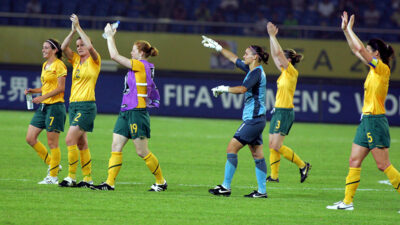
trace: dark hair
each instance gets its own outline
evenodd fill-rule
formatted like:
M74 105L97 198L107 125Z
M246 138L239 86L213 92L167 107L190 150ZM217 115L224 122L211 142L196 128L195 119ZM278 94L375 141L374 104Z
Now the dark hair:
M284 52L284 54L287 59L291 59L291 63L293 66L297 63L299 63L302 59L303 61L304 56L301 54L297 54L295 50L293 49L285 49Z
M83 42L83 40L80 36L76 39L78 40L82 40ZM93 43L90 39L90 43L93 44Z
M144 40L139 40L134 43L138 48L138 50L144 52L145 56L145 58L148 58L149 56L153 56L153 57L158 55L159 53L157 48L151 46L150 43Z
M56 55L58 59L61 59L62 55L62 52L59 42L53 39L49 39L45 41L48 43L49 43L52 49L57 49Z
M369 45L372 49L374 51L378 51L380 55L381 60L390 67L389 64L390 61L394 55L394 51L392 47L384 42L383 40L375 38L371 39L370 39L367 45Z
M259 62L262 61L266 64L268 64L269 54L267 52L266 53L262 47L255 45L251 45L250 47L260 58L259 57Z

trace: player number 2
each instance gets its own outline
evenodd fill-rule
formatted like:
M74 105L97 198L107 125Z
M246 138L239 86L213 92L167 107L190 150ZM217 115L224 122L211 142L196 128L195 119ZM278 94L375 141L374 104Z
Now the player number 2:
M131 124L130 127L131 129L131 133L137 133L137 124L135 123L133 124Z
M75 122L78 122L78 119L81 117L81 113L78 113L76 117L74 119Z

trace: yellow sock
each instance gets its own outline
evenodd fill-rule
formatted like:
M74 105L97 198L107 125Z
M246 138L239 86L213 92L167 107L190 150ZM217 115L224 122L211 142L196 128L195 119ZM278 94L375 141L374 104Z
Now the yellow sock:
M148 155L143 158L145 162L151 173L153 173L156 179L156 184L164 184L165 179L163 178L162 173L158 160L155 155L150 152Z
M343 201L345 204L349 204L353 202L353 199L356 191L359 185L360 181L361 168L354 168L350 167L349 170L349 172L346 178L346 184L345 193L345 197Z
M394 165L390 165L389 167L384 170L385 175L386 174L394 188L400 193L400 175L399 171L395 170L397 169L392 166Z
M122 152L112 152L109 161L108 173L108 177L106 183L110 185L110 186L114 186L115 182L115 180L121 168L122 164Z
M79 152L77 145L70 145L72 146L67 146L68 152L68 153L69 171L68 176L73 179L76 180L76 175L77 167L79 159Z
M91 172L91 156L89 148L84 150L80 150L80 154L82 171L83 177L84 175L83 181L87 182L92 181Z
M33 146L32 146L35 150L41 159L48 165L50 165L51 157L48 153L47 148L39 141Z
M293 150L286 146L282 145L282 146L279 150L279 151L285 158L294 163L300 168L304 168L305 167L305 163L304 162Z
M58 176L59 168L61 157L61 152L59 147L58 147L54 149L49 150L51 151L51 155L50 168L50 176L55 177L57 177Z
M270 160L271 174L271 178L273 179L277 179L279 174L280 162L280 157L281 159L280 153L273 149L270 149Z

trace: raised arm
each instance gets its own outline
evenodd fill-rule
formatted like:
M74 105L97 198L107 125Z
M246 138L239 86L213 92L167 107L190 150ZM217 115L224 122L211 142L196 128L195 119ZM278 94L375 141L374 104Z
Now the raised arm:
M80 26L78 17L74 14L72 14L70 18L76 30L80 36L85 45L88 49L90 54L94 61L98 62L98 54L91 42L90 39L83 30Z
M213 49L214 49L218 52L219 52L230 61L234 63L236 63L236 61L238 58L239 57L232 52L226 49L222 48L222 47L219 43L214 40L203 35L202 38L203 38L202 42L203 46Z
M235 64L237 59L238 59L238 56L236 55L232 52L226 49L222 48L221 50L221 54L230 61Z
M107 44L110 56L112 60L130 69L132 69L131 60L125 57L120 55L116 47L114 36L116 32L116 30L112 30L111 25L108 23L104 29L104 30L107 35Z
M76 32L75 26L72 23L71 27L71 31L68 35L64 40L61 46L61 48L64 54L67 58L67 59L72 60L73 56L73 52L69 46L71 41L73 37Z
M281 66L285 69L287 69L289 62L287 58L286 58L282 49L276 37L277 33L278 33L278 29L273 23L269 22L268 21L267 28L270 39L270 44L271 54L275 64L279 71L280 69L281 71Z
M348 19L348 15L346 11L344 11L341 17L342 17L342 22L341 27L343 31L349 46L354 54L365 64L368 65L368 63L372 61L373 57L366 49L364 45L354 32L352 28L353 28L355 18L353 14L350 18L350 20Z

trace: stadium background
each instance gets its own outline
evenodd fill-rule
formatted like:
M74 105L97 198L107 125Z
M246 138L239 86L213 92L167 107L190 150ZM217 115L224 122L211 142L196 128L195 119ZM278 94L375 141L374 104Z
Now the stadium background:
M103 60L102 70L98 81L96 95L99 113L117 113L119 109L122 81L121 77L127 72L110 61L105 40L100 37L105 23L122 20L116 38L121 54L128 56L134 40L143 39L148 40L160 50L160 56L152 59L156 66L156 80L162 96L160 109L151 111L152 115L223 118L240 118L243 96L226 95L216 99L211 96L210 88L221 84L238 85L244 77L226 59L201 46L201 34L209 35L240 56L249 44L257 44L269 48L268 36L262 28L269 19L280 26L279 40L284 48L293 48L305 55L305 60L297 66L300 74L295 97L296 121L318 122L357 123L361 109L363 94L363 82L368 70L350 51L338 26L340 21L338 12L343 8L364 15L363 11L368 10L368 5L351 10L351 4L346 1L331 1L335 6L335 10L330 17L326 18L317 10L323 1L273 1L260 4L257 11L248 9L249 5L258 1L240 1L237 9L234 5L223 7L223 1L164 1L152 0L112 1L106 0L97 2L90 0L79 2L75 0L67 1L55 1L3 0L0 4L0 50L0 109L10 109L25 110L25 103L23 89L40 85L39 78L43 61L41 54L41 43L51 37L62 41L71 29L68 15L74 12L79 15L82 27L87 31ZM356 30L364 41L368 38L378 36L391 42L396 52L400 52L395 22L391 20L382 24L381 29L368 28L369 24L361 23L366 20L361 16L356 22ZM389 93L386 103L387 115L391 125L400 125L400 82L399 69L394 59L392 66L392 74ZM267 109L272 110L276 88L276 80L279 72L271 64L263 67L267 73L268 85ZM385 0L376 5L383 20L384 14L396 15L397 11L391 1ZM27 5L33 2L40 6L40 11L35 13L32 7ZM67 84L66 99L68 98L70 85ZM286 20L289 13L292 19L291 23ZM206 13L197 12L204 6ZM355 3L361 1L349 1Z
M356 31L363 41L375 36L380 37L392 44L398 57L400 32L396 22L399 0L335 0L331 1L303 0L260 1L250 0L238 1L239 7L220 8L224 0L80 0L39 0L40 13L26 6L31 0L0 0L0 203L0 224L272 224L398 224L398 193L388 184L387 177L377 169L373 157L367 156L363 164L362 181L355 197L355 211L347 212L326 210L325 206L341 199L343 195L351 145L359 119L363 85L367 70L351 53L339 27L341 11L345 9L357 14ZM102 56L103 64L96 91L99 114L96 119L94 133L87 133L92 154L94 183L100 183L106 180L112 132L121 99L122 77L127 71L110 62L105 40L100 37L106 22L122 21L116 39L117 47L123 55L128 56L134 40L146 39L159 48L161 55L151 60L156 64L156 82L162 94L162 107L152 111L151 115L168 115L151 117L152 135L149 147L158 156L169 185L168 191L161 193L146 192L154 179L141 159L137 157L132 143L128 143L124 151L124 165L118 177L116 192L101 192L36 185L46 174L47 168L25 141L26 129L34 112L26 110L25 97L22 92L26 86L34 87L40 85L39 78L43 61L41 50L42 42L51 36L62 42L70 29L69 15L74 12L78 14L83 27ZM278 38L284 48L291 47L305 54L305 60L299 66L300 75L295 99L296 121L285 143L300 153L301 157L314 165L309 177L305 183L299 183L298 168L287 162L281 162L280 183L267 185L269 197L266 201L242 198L253 188L257 187L251 154L246 150L240 152L240 163L233 182L234 192L230 198L215 198L206 191L222 180L226 158L224 153L226 145L239 125L243 97L235 95L223 95L219 98L212 98L210 88L222 84L237 85L243 80L243 74L212 51L201 46L201 35L205 34L216 39L240 56L249 44L257 44L269 48L269 41L264 29L267 19L277 23L280 29ZM389 95L386 105L392 139L390 156L395 167L399 168L400 127L392 125L399 125L399 68L393 60ZM279 73L270 60L270 65L264 66L268 81L267 109L273 105L276 80ZM60 137L63 170L59 175L60 180L69 174L64 132ZM375 25L364 22L365 14L372 4L380 16ZM321 3L334 5L334 11L326 18L316 10ZM195 16L202 3L209 12L209 16ZM66 101L69 96L70 78L67 78ZM38 136L42 143L47 143L45 133ZM264 132L264 141L268 141L268 132ZM233 118L219 120L207 118ZM313 123L297 123L308 120ZM77 176L81 177L79 168Z

